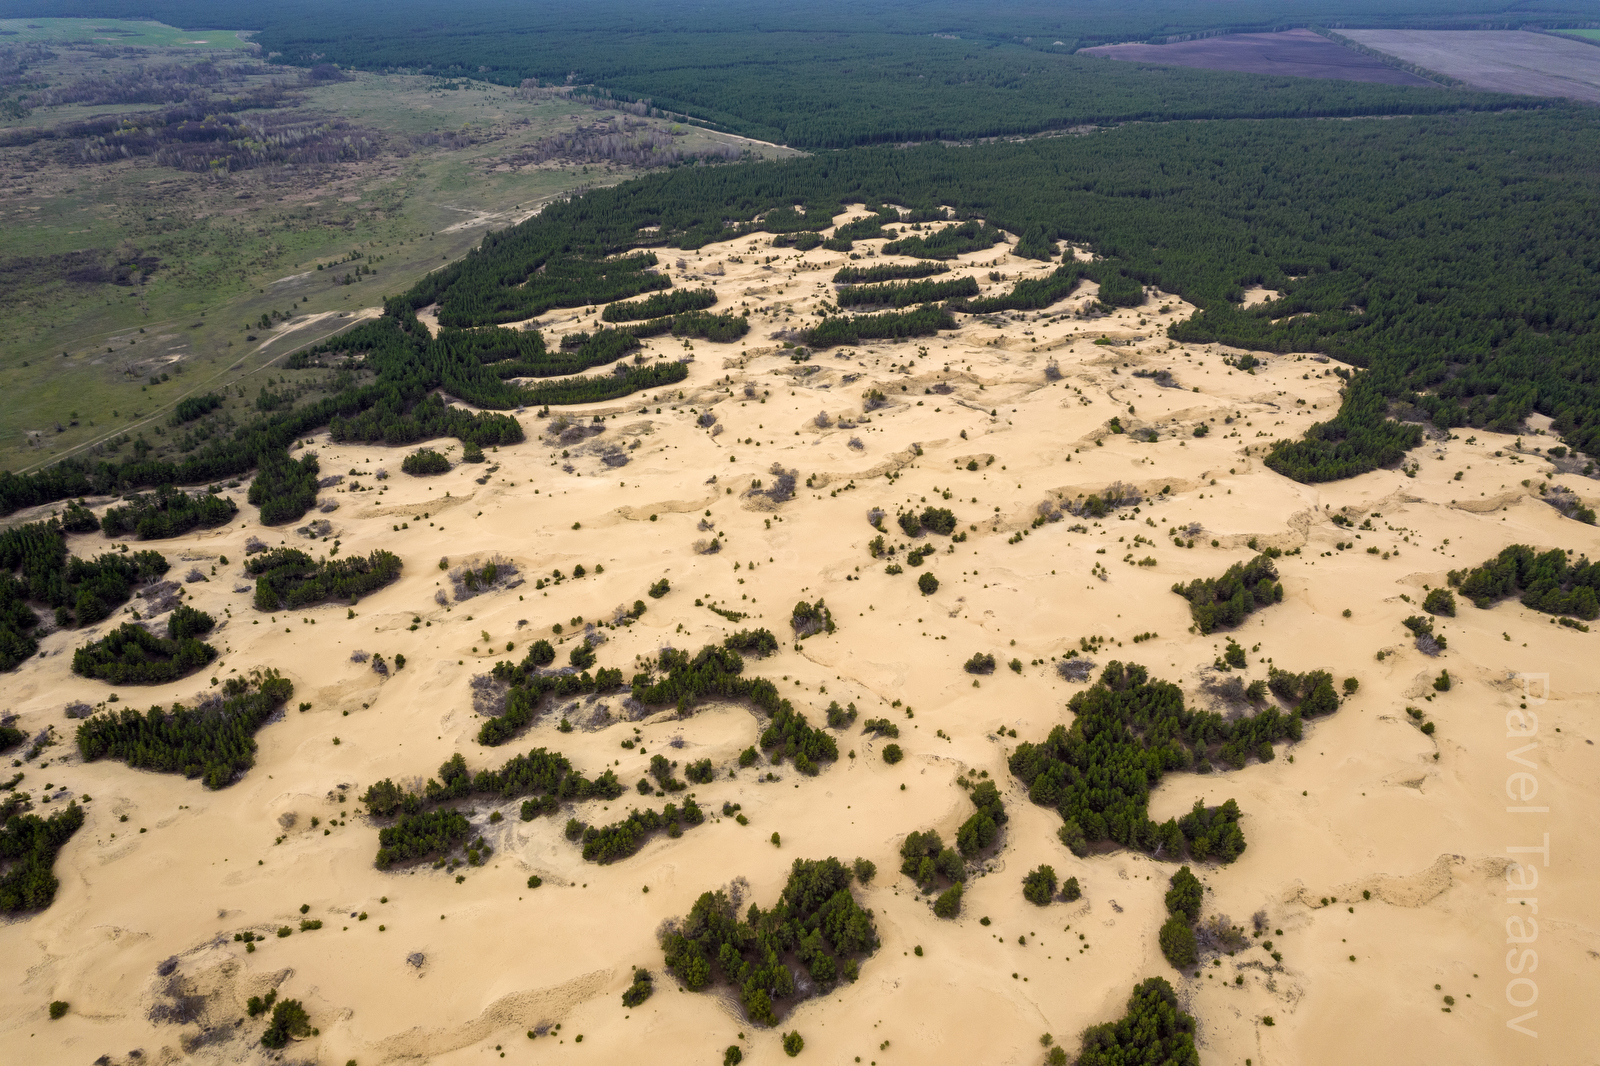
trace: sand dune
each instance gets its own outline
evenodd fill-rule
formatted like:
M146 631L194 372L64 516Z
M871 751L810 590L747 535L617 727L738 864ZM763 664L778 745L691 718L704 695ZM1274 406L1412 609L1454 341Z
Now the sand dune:
M398 474L403 449L314 441L325 473L390 471L372 490L325 489L341 553L393 549L406 563L401 580L358 603L259 615L240 575L246 536L326 551L288 527L263 531L249 506L232 526L150 545L207 573L188 593L221 621L218 663L181 683L118 693L124 706L188 700L218 677L274 665L297 687L284 717L261 729L256 767L227 790L76 756L66 703L105 701L109 688L69 673L70 652L93 633L57 632L2 685L20 728L60 738L25 770L22 788L87 795L88 822L56 860L61 889L51 909L0 927L0 950L17 976L0 994L0 1061L255 1062L262 1020L245 1020L245 999L275 987L305 1003L319 1035L293 1045L284 1061L453 1064L485 1061L714 1063L728 1044L778 1062L780 1034L743 1021L729 997L683 993L663 971L654 931L712 887L747 877L751 901L772 904L795 857L870 857L880 872L864 894L884 942L855 983L802 1003L783 1024L805 1034L805 1061L1038 1063L1042 1032L1074 1049L1083 1027L1118 1016L1135 981L1165 974L1200 1021L1204 1062L1525 1061L1579 1062L1585 1003L1599 991L1593 861L1581 828L1595 800L1593 641L1511 601L1442 621L1450 649L1436 661L1413 649L1399 622L1445 574L1519 542L1593 552L1594 532L1539 501L1546 438L1461 431L1414 451L1415 477L1391 469L1328 485L1296 485L1263 466L1265 449L1335 411L1342 381L1314 358L1269 354L1252 375L1224 364L1225 347L1172 345L1163 328L1194 310L1169 293L1099 321L1054 317L1092 297L1090 284L1045 313L965 320L953 335L821 352L798 364L769 335L805 325L843 256L821 250L776 259L740 244L686 254L674 282L715 287L722 307L762 307L743 343L650 339L647 354L694 360L682 386L572 412L605 417L602 440L638 441L621 469L548 440L532 410L520 414L529 441L473 465L430 479ZM1064 721L1074 691L1050 663L1092 635L1109 642L1093 658L1140 661L1202 705L1225 634L1193 635L1186 604L1169 587L1251 557L1250 540L1300 553L1279 560L1286 596L1231 634L1250 650L1250 679L1274 665L1358 678L1360 691L1271 762L1224 773L1169 775L1150 801L1157 820L1232 797L1242 806L1248 849L1232 866L1199 865L1207 914L1265 915L1280 962L1258 945L1188 980L1165 964L1156 941L1171 864L1122 850L1078 860L1057 841L1055 812L1032 805L1005 765L1009 751ZM618 695L555 705L517 742L483 749L467 683L562 623L566 656L577 619L606 622L663 576L673 587L632 626L606 630L599 664L624 669L666 645L693 650L745 625L771 628L781 651L747 665L818 722L831 699L898 722L907 760L892 767L858 727L839 736L841 759L818 776L727 774L760 727L742 704L630 720ZM645 801L634 793L523 823L515 803L471 805L473 825L495 849L484 868L376 870L377 828L351 811L374 780L419 781L458 751L476 771L544 745L593 776L609 765L631 787L654 755L714 761L719 779L695 788L708 822L606 867L585 862L560 830L567 817L602 823ZM948 841L972 808L956 777L983 772L999 784L1012 820L954 922L937 919L896 867L906 832L937 827ZM1507 850L1548 833L1552 851L1539 876L1538 1005L1511 1009L1505 967ZM966 541L935 539L933 596L869 556L868 509L895 511L935 504L955 511ZM1536 704L1539 815L1506 813L1507 713L1524 701L1522 673L1548 674L1549 702ZM525 583L439 606L448 565L499 553L517 563ZM1119 480L1144 494L1139 510L1033 526L1042 502L1073 503ZM952 264L994 291L1053 268L993 249ZM1039 909L1021 898L1021 876L1040 862L1083 882L1083 900ZM791 605L824 596L839 629L792 646ZM635 964L657 972L657 994L633 1010L619 1003ZM750 494L775 463L798 474L792 501ZM595 316L557 310L537 320L550 337L600 324ZM1026 665L975 680L960 664L978 650ZM407 668L382 679L353 652L405 653ZM278 938L305 906L324 928ZM535 580L580 564L589 575L536 590ZM703 520L721 536L720 553L695 554ZM1536 1045L1506 1024L1535 1009ZM1426 737L1404 711L1420 704L1439 731ZM867 388L884 391L890 406L863 413ZM1447 694L1426 683L1444 666L1457 681ZM72 538L79 554L104 549L96 533ZM736 626L695 600L750 614ZM250 953L232 935L249 929L266 938ZM1592 481L1561 476L1592 505ZM73 1004L65 1019L46 1018L53 999ZM1170 370L1170 389L1133 372ZM718 812L736 801L748 827Z

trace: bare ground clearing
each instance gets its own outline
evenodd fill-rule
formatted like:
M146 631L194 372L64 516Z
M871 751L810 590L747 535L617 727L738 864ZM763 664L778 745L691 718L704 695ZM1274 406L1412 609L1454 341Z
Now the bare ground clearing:
M1278 33L1228 35L1164 45L1130 44L1100 46L1081 50L1078 54L1178 66L1312 78L1371 82L1397 85L1422 86L1433 84L1424 78L1388 66L1378 60L1338 45L1305 28Z
M1600 102L1600 51L1587 44L1550 35L1513 31L1348 30L1346 37L1410 63L1460 79L1479 89Z

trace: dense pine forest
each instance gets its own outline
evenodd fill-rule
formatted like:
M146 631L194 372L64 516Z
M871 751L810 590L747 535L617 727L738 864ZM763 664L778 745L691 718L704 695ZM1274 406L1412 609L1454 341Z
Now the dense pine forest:
M235 0L149 0L140 14L187 27L250 26L264 53L281 63L309 66L317 63L482 79L502 84L591 85L622 100L648 99L657 109L746 136L808 148L1019 134L1086 124L1129 121L1418 114L1472 107L1528 106L1527 98L1437 89L1276 77L1122 63L1070 54L1080 47L1111 41L1164 40L1198 32L1263 31L1307 24L1473 28L1595 15L1577 0L1550 0L1534 12L1505 0L1415 0L1401 7L1372 0L1319 0L1291 9L1254 0L1218 7L1160 0L1115 5L1051 5L1034 0L977 7L948 0L916 5L766 4L729 0L682 9L622 0L581 5L507 6L485 0L453 5L447 18L420 0L329 5L294 0L264 8ZM127 11L115 0L6 0L0 12L112 16Z
M525 388L505 379L615 360L627 341L557 353L497 330L447 329L428 339L412 314L438 301L442 318L489 325L510 305L576 305L644 291L661 280L632 255L601 269L601 260L643 245L697 248L752 232L761 217L805 205L805 218L827 217L845 202L943 203L1009 232L1089 243L1108 258L1094 267L1104 293L1137 304L1147 283L1180 294L1202 310L1171 332L1184 343L1220 342L1258 350L1323 352L1359 367L1338 414L1299 440L1275 444L1268 465L1300 481L1338 480L1399 460L1421 432L1387 417L1395 402L1415 403L1438 425L1513 429L1530 411L1548 414L1570 446L1592 454L1600 449L1595 303L1586 294L1600 251L1600 225L1590 207L1600 196L1600 129L1591 110L1551 108L1542 112L1398 119L1378 123L1143 124L1081 137L977 146L858 150L781 163L682 169L551 205L539 217L487 237L479 249L388 302L386 315L295 357L296 365L340 364L357 353L372 370L329 399L256 421L179 463L70 461L25 477L0 473L0 510L162 483L202 483L262 468L252 495L269 523L298 519L314 500L314 459L289 460L285 450L306 432L331 423L336 438L402 443L447 433L482 446L522 440L521 426L510 416L451 409L429 393L439 388L483 408L591 402L676 382L687 373L682 363L623 364L610 375L562 378ZM878 320L829 319L816 343L847 343L875 335L919 335L945 326L915 311ZM1252 284L1283 290L1284 299L1243 310L1236 304ZM1036 303L1039 294L1017 292L1009 302ZM1070 274L1048 287L1067 292Z
M1137 126L1085 137L967 147L861 150L778 164L684 170L588 194L487 239L480 250L435 274L398 302L397 316L437 300L447 307L485 306L502 287L519 285L552 259L581 254L597 258L641 245L640 229L653 226L648 243L695 248L748 233L763 213L801 203L807 216L828 215L845 202L946 203L1008 231L1090 243L1109 259L1094 266L1104 293L1127 289L1123 303L1142 301L1141 284L1155 284L1195 302L1202 311L1172 331L1182 342L1221 342L1259 350L1324 352L1359 367L1337 416L1296 441L1279 443L1267 462L1280 472L1305 482L1344 478L1396 461L1421 438L1419 429L1388 419L1390 404L1408 400L1441 425L1512 429L1531 411L1549 414L1570 444L1589 453L1600 447L1600 395L1595 386L1597 306L1584 295L1592 264L1600 261L1600 227L1586 205L1595 199L1600 128L1592 111L1552 109L1543 113L1417 118L1376 123L1264 123ZM1284 291L1282 300L1241 310L1242 290L1256 284ZM830 318L819 342L874 334ZM1069 271L1039 285L1050 294L1071 291ZM1018 291L1007 303L1036 304L1039 294Z

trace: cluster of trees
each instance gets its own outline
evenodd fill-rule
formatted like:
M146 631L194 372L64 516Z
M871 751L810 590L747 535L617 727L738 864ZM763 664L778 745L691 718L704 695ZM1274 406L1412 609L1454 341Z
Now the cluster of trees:
M761 734L759 742L762 749L767 752L772 763L781 763L785 757L790 758L799 772L813 776L819 772L819 763L836 761L838 757L837 744L833 737L823 731L810 726L804 714L794 710L787 700L783 700L773 714L771 722Z
M632 697L647 706L676 705L679 715L687 715L698 704L708 699L746 699L768 714L776 714L783 704L775 686L767 679L742 677L743 658L729 646L706 645L692 657L687 652L669 648L663 650L656 661L634 676L632 683ZM664 673L658 678L654 672L658 670Z
M927 235L913 234L883 245L883 255L903 255L926 259L949 260L970 252L984 250L1004 241L1004 234L1000 229L985 222L970 220L953 226L949 226Z
M253 736L293 695L292 683L270 668L247 677L233 676L223 683L220 699L205 701L192 708L175 702L169 710L157 705L144 714L131 708L94 715L78 724L76 742L85 762L108 758L124 761L132 768L182 774L188 778L201 778L206 788L220 789L233 783L253 766L257 745Z
M848 316L841 315L829 316L816 326L805 331L802 336L806 345L820 349L841 345L855 345L866 339L878 339L932 336L942 329L955 329L957 325L951 313L942 306L924 305L910 311Z
M504 714L483 722L476 739L485 746L496 746L512 739L533 722L542 701L549 695L559 699L615 690L624 686L624 675L620 669L600 668L592 677L586 668L576 672L540 673L539 668L553 662L554 650L546 641L536 642L522 662L515 666L506 661L497 662L492 674L496 679L511 685L506 698Z
M592 781L579 774L562 754L538 748L509 760L497 770L470 771L459 752L440 766L437 778L429 778L421 793L406 790L387 778L369 786L362 798L372 816L384 818L399 814L394 824L381 830L376 865L381 869L403 862L445 854L467 840L471 831L466 816L449 804L477 795L503 801L531 795L521 808L524 821L556 810L560 802L592 799L614 800L623 794L625 788L610 769ZM488 848L475 842L473 849L482 853Z
M379 833L379 848L375 861L378 869L387 869L397 863L414 861L447 854L466 841L471 834L471 826L465 816L453 808L438 808L413 814L403 814L393 825L382 828Z
M959 915L966 877L966 862L977 858L997 841L1000 827L1007 819L997 787L992 781L985 780L972 787L971 798L976 809L958 830L955 850L947 847L936 830L908 834L900 849L902 873L913 880L924 894L933 894L943 882L946 886L934 902L934 914L941 918L953 918Z
M819 632L831 634L837 630L831 612L820 598L815 604L806 601L798 601L791 615L791 625L799 640Z
M1170 915L1159 932L1158 941L1164 955L1170 964L1180 971L1198 962L1198 946L1193 927L1199 918L1203 896L1203 887L1186 864L1171 876L1164 903Z
M69 554L61 522L52 519L0 531L0 670L11 670L39 650L33 631L39 622L30 602L52 607L57 626L89 625L109 617L112 610L128 600L134 587L163 575L171 565L156 551L110 552L88 561Z
M908 537L915 537L926 531L945 536L950 536L956 531L958 521L951 510L944 508L927 507L919 514L913 511L901 513L896 520Z
M778 903L767 911L752 903L742 920L726 889L702 894L686 917L665 927L661 939L666 966L691 991L702 991L719 982L736 990L748 1019L762 1025L776 1025L785 1000L797 993L796 981L789 960L804 968L817 992L827 992L841 980L852 982L858 978L860 961L879 946L872 913L859 905L850 891L853 869L832 857L822 860L796 859Z
M1081 269L1078 263L1066 263L1044 278L1019 280L1007 294L965 301L957 308L972 314L986 314L1011 310L1040 310L1068 297L1079 284Z
M615 799L625 791L612 770L592 781L582 776L562 754L538 747L525 755L515 756L496 770L469 771L459 752L440 766L437 778L430 778L419 794L396 785L388 777L369 786L361 800L374 817L386 818L398 813L405 817L424 814L442 805L477 795L504 802L522 796L536 797L522 806L524 821L543 813L552 813L560 802L594 798Z
M1297 705L1286 714L1274 708L1231 721L1218 713L1187 710L1179 687L1150 677L1143 666L1111 661L1094 686L1074 696L1069 705L1075 716L1071 729L1057 725L1042 743L1023 742L1010 758L1010 767L1037 804L1055 808L1064 820L1058 835L1077 856L1086 855L1091 845L1105 841L1175 859L1185 852L1228 862L1240 855L1246 844L1238 825L1238 807L1231 800L1215 809L1201 806L1182 819L1156 823L1147 816L1149 794L1166 772L1176 770L1210 771L1213 756L1240 767L1248 755L1271 759L1273 741L1300 738L1306 713L1323 713L1322 698L1332 695L1329 676L1319 671L1304 675L1276 672L1274 693Z
M297 520L315 505L320 468L317 456L312 452L295 461L285 453L266 452L261 455L257 472L247 492L247 501L258 507L261 524L272 526Z
M0 877L0 913L9 914L46 908L52 901L60 882L53 873L53 862L60 849L83 824L84 812L74 801L45 819L12 810L0 824L0 862L6 867Z
M1195 579L1187 585L1178 582L1171 587L1173 592L1186 598L1190 604L1191 615L1200 633L1206 635L1219 628L1229 628L1239 625L1253 610L1282 601L1283 588L1272 560L1277 551L1269 549L1247 562L1233 564L1218 578Z
M1447 581L1481 609L1490 607L1499 600L1522 592L1521 603L1531 609L1555 615L1570 615L1590 621L1600 615L1600 566L1580 556L1576 563L1569 562L1567 553L1557 548L1540 554L1527 545L1515 544L1504 549L1495 557L1474 568L1450 571Z
M845 286L838 289L835 299L838 307L873 306L897 308L943 300L977 296L980 290L977 281L969 276L947 281L925 280L865 286Z
M713 314L701 311L687 311L668 318L659 319L627 328L626 333L637 338L641 338L669 333L678 337L700 337L716 343L727 343L746 335L750 329L748 313L740 314L727 313Z
M440 452L429 448L423 448L410 453L402 460L401 469L403 473L414 476L428 476L446 473L450 468L449 460Z
M1199 1066L1200 1060L1195 1042L1196 1020L1180 1006L1176 993L1163 977L1151 977L1136 986L1128 1002L1127 1011L1123 1018L1086 1029L1076 1066L1122 1066L1129 1063L1160 1063L1164 1066ZM1065 1053L1050 1060L1051 1066L1065 1066Z
M438 322L444 327L467 327L491 325L533 318L555 308L604 304L671 287L671 280L653 270L659 261L652 252L612 258L598 258L577 254L554 255L541 262L538 270L508 285L509 278L482 285L452 286L439 305ZM467 261L486 256L496 242L491 234L480 249L468 254ZM459 272L466 277L477 273L469 265Z
M306 1038L313 1033L308 1014L299 1000L285 999L275 1003L269 1024L261 1038L262 1046L273 1050L285 1048L291 1038Z
M702 311L716 304L717 297L713 289L706 288L694 290L677 290L657 293L638 301L609 304L602 312L602 319L608 322L620 322L656 319L691 311Z
M348 600L352 603L398 579L402 565L399 557L381 548L364 557L314 559L308 554L295 548L277 548L249 558L245 562L246 573L256 578L255 608L264 611L299 608L331 599Z
M752 630L742 630L725 638L724 644L726 648L762 657L775 653L780 648L777 639L771 632L763 627Z
M200 418L221 406L226 401L224 396L214 393L208 393L203 395L186 397L178 402L168 423L175 427L194 421Z
M880 206L873 209L874 213L861 219L838 226L828 244L831 250L847 252L852 251L854 240L864 240L884 237L883 226L903 221L897 208Z
M143 540L170 538L197 528L212 528L229 523L238 510L238 506L230 497L209 493L188 494L169 486L163 486L153 493L129 495L122 505L108 509L100 520L100 528L108 538L132 534Z
M1038 906L1047 906L1057 898L1058 879L1055 871L1051 865L1042 864L1025 875L1023 882L1023 895L1026 900ZM1081 898L1082 890L1077 878L1073 876L1060 883L1061 892L1059 898L1066 902L1072 902Z
M682 809L668 802L661 811L633 809L627 818L601 827L588 826L583 829L581 839L583 859L602 864L606 864L634 855L656 832L665 832L672 838L680 837L684 828L703 824L704 814L691 795L685 799Z
M1274 666L1269 668L1268 687L1272 694L1291 707L1301 718L1310 718L1332 713L1338 709L1339 701L1333 686L1333 677L1328 671L1316 670L1300 673L1279 669Z
M947 264L935 261L923 261L909 264L884 264L866 268L843 267L833 275L832 282L836 285L860 285L898 280L919 279L950 272L950 268Z
M215 648L191 636L161 638L137 623L124 623L101 638L78 649L73 656L72 671L82 676L95 678L113 684L161 684L186 676L214 660L218 654ZM209 624L210 617L195 611Z

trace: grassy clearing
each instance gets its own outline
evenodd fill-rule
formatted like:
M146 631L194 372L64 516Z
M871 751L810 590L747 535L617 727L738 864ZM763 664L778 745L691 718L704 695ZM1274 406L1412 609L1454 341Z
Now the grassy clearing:
M251 46L235 30L184 30L153 21L117 19L30 18L26 19L0 19L0 40L5 43L82 44L97 47L130 47L211 51L244 49Z
M342 117L380 145L375 155L357 162L200 175L157 165L149 157L88 166L75 163L54 140L11 149L0 161L0 382L12 398L0 414L0 469L22 471L127 435L120 454L128 456L142 434L156 454L176 448L171 429L158 429L179 399L212 391L229 397L215 424L250 418L261 387L319 390L326 374L279 371L276 364L297 347L324 339L357 313L473 247L488 230L513 224L545 202L578 186L611 184L641 173L626 166L559 161L519 166L506 158L542 138L595 125L617 115L565 99L525 100L511 89L430 77L357 75L347 82L304 86L297 113ZM150 55L101 59L79 49L61 48L59 58L32 70L52 83L150 61ZM69 276L85 255L100 265L159 264L119 283L76 283ZM47 126L83 118L86 111L125 113L139 108L71 106L36 109L21 125ZM692 128L675 140L688 148L734 139ZM195 59L169 51L157 57L178 63Z

